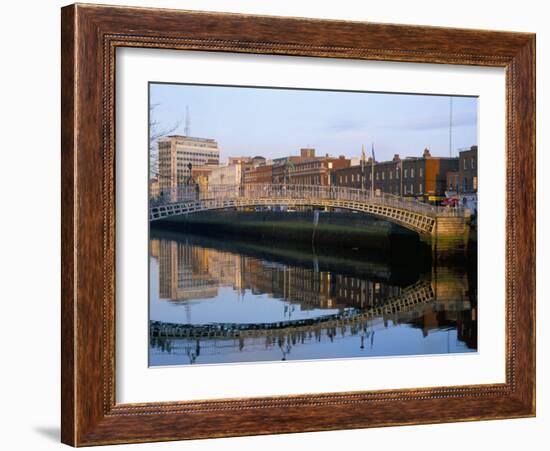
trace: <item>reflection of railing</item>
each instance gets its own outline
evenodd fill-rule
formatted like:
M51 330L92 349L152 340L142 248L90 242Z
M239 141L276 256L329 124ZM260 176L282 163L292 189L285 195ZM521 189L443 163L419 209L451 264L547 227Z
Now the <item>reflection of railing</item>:
M150 321L150 335L154 337L187 338L192 339L229 338L243 338L263 336L278 336L286 334L308 333L320 330L327 330L361 324L373 319L390 315L394 315L417 305L433 301L434 293L430 283L421 281L403 290L399 296L391 298L377 306L362 311L358 310L347 310L336 314L304 319L282 321L270 323L215 323L198 325L170 323L155 321Z

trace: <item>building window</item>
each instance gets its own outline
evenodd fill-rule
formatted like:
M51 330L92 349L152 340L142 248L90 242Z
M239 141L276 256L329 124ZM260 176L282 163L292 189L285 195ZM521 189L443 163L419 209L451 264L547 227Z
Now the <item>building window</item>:
M408 175L408 171L406 168L404 171L404 178L406 179Z
M419 185L419 193L422 194L423 192L423 187L421 182Z
M393 173L391 170L389 173L389 178L391 181L393 177Z
M477 191L477 178L475 175L473 178L473 190L476 191Z
M399 168L396 168L396 179L399 179Z
M471 163L471 169L473 170L475 167L475 160L472 156Z
M463 169L466 170L467 168L467 164L466 159L463 159Z
M410 189L410 194L414 194L414 191L413 184L411 184Z
M382 172L382 180L385 180L385 172Z
M419 177L423 177L423 168L419 168Z
M378 182L379 178L379 174L377 171L376 175L376 179Z
M411 178L414 178L414 168L411 168Z

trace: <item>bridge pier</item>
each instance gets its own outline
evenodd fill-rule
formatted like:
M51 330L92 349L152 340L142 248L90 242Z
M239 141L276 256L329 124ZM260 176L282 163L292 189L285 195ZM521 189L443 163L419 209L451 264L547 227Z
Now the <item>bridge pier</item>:
M433 261L444 260L455 257L465 257L467 252L470 235L470 213L465 213L464 215L456 216L440 216L436 217L433 229L430 237Z

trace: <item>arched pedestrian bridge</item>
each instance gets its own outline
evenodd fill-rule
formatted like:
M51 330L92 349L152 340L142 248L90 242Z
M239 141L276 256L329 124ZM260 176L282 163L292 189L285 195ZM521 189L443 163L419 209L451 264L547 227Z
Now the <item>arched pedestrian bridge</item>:
M283 207L290 208L306 206L321 208L335 208L361 212L381 218L407 228L425 236L447 234L463 236L466 223L466 211L462 208L437 207L414 200L385 193L372 195L370 191L346 187L328 186L253 184L243 185L222 185L211 187L206 191L198 191L194 186L184 186L150 202L150 222L176 216L217 209L245 207Z

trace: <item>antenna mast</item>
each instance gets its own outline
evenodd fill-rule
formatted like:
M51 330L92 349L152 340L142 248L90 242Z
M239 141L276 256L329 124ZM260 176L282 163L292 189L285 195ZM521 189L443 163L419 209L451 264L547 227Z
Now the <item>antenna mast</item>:
M189 107L187 104L186 109L185 127L184 132L186 136L190 136L191 130L191 120L190 116Z

